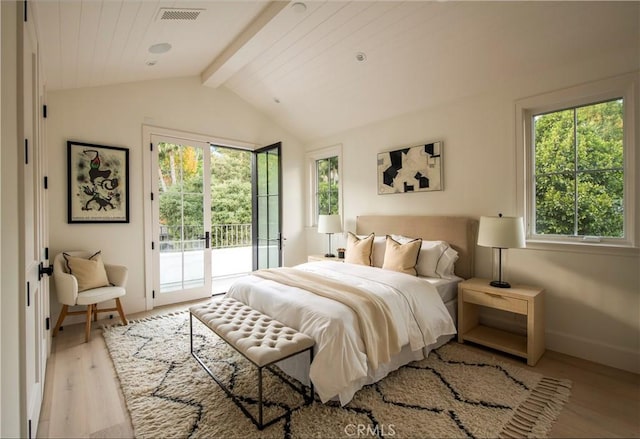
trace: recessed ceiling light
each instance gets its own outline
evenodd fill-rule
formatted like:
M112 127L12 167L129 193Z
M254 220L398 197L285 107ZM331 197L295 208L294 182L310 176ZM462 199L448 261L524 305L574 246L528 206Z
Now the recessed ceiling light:
M151 53L158 54L162 54L167 52L172 48L171 44L167 43L158 43L149 47L148 51Z
M355 58L358 62L362 62L366 61L367 58L365 53L363 52L357 52Z
M297 3L293 3L291 7L296 13L302 13L306 11L307 9L307 7L305 3L299 2L295 2Z

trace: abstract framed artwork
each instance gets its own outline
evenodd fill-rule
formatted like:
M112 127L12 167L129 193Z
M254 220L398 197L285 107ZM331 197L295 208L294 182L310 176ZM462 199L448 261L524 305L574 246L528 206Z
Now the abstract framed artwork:
M436 142L385 152L379 153L377 157L378 181L378 194L388 194L427 191L438 191L443 190L443 165L442 160L443 142Z
M73 141L67 141L68 177L68 223L129 223L129 150L125 148L84 143Z

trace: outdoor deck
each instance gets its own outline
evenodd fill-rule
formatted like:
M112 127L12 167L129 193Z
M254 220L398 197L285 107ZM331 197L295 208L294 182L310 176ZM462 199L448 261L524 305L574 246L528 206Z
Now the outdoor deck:
M183 252L160 252L160 264L161 268L160 277L161 291L169 291L182 289L182 271L184 266L184 278L185 286L192 285L201 285L203 276L202 269L203 251L194 250L184 253L184 265L182 258ZM241 247L233 247L212 249L212 272L212 294L218 294L226 291L235 279L252 271L252 246L243 246Z

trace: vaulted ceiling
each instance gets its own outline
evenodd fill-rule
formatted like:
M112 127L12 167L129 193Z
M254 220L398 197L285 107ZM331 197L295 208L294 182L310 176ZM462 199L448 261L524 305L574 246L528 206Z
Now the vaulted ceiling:
M84 87L180 76L199 76L204 87L226 87L302 139L309 140L474 94L518 75L531 74L592 55L640 46L640 2L545 2L313 1L271 2L262 1L68 0L49 1L37 0L33 3L48 90ZM172 45L167 53L152 53L149 48L162 42Z

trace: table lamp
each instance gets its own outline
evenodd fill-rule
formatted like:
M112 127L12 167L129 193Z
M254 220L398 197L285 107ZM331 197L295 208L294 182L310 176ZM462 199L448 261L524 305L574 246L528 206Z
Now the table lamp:
M323 256L327 257L335 257L335 255L331 253L331 235L334 233L338 233L342 231L342 228L340 215L319 215L318 220L318 233L324 233L328 234L329 240L329 249L328 253Z
M525 247L524 227L522 217L504 217L500 213L498 217L492 217L482 216L480 219L477 244L480 246L496 248L499 250L499 279L490 282L491 286L499 288L509 288L512 286L507 282L502 280L502 250L510 248L520 248Z

